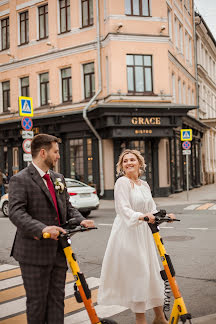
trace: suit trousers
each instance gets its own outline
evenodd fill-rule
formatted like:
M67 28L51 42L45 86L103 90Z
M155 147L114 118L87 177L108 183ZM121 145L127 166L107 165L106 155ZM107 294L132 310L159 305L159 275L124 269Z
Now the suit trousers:
M64 305L65 289L65 285L67 266L65 257L63 252L59 246L57 252L56 257L53 264L44 266L27 264L25 263L20 263L21 271L27 298L26 304L27 310L27 318L28 324L64 324Z

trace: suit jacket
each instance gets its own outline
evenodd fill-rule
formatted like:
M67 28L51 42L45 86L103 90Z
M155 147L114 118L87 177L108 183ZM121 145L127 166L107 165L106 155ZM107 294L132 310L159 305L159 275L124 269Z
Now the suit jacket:
M30 264L45 265L51 264L56 256L58 245L58 241L50 239L42 239L42 230L47 226L55 225L58 226L58 219L56 210L50 193L39 173L31 163L29 166L15 175L10 179L9 190L9 217L12 222L17 228L17 230L12 249L11 254L17 261ZM64 223L71 218L76 218L78 224L85 219L79 212L77 209L73 208L69 200L69 196L66 189L61 193L56 191L56 196L59 213L62 223ZM65 184L63 175L50 171L50 177L54 183L56 178L61 178L63 183ZM40 240L33 239L36 235Z

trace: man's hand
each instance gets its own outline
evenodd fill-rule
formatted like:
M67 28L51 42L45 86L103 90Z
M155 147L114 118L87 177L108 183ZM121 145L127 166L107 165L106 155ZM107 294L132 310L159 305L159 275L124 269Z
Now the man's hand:
M84 220L79 224L87 228L95 227L94 221L92 220Z
M167 216L171 218L171 220L168 222L173 222L172 219L174 219L176 219L175 214L171 213L167 215Z
M63 228L56 226L49 226L45 227L42 231L42 233L49 233L51 235L50 238L56 240L58 240L59 232L61 232L65 234L66 234L66 232Z

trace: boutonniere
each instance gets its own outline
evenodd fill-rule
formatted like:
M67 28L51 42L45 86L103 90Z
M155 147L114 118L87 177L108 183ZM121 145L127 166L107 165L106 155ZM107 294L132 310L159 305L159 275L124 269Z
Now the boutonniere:
M63 183L62 182L61 178L56 178L55 183L54 181L55 189L56 191L57 189L58 193L62 193L63 192L65 187Z

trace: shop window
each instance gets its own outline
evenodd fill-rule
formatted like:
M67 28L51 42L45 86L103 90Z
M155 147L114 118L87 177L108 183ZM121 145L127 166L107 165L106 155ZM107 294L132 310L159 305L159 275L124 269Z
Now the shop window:
M70 31L71 27L70 18L70 0L59 0L60 14L60 33L64 33Z
M4 81L6 82L2 82L2 88L3 104L3 112L8 112L9 109L7 108L10 108L10 81Z
M9 49L10 45L10 39L9 22L9 17L2 19L1 22L1 50Z
M61 70L62 89L62 102L67 102L72 101L72 91L71 74L71 68L66 68Z
M128 89L128 93L137 94L148 94L153 92L152 70L152 56L150 55L127 55L127 73Z
M93 25L93 0L81 0L82 12L82 27L87 27Z
M70 140L70 177L77 180L82 181L84 181L84 166L83 147L83 139L72 139L74 140Z
M92 98L95 93L95 76L94 67L94 63L83 64L84 83L84 93L85 99Z
M20 13L20 45L27 44L29 41L29 18L28 11Z
M39 7L38 10L39 30L39 39L44 39L48 37L48 4L46 4L44 5Z
M25 77L20 79L21 85L21 96L29 97L29 77Z
M47 73L42 73L44 74L40 74L40 105L43 106L48 104L49 96L49 74Z
M92 145L92 139L88 138L90 139L87 139L87 151L88 167L88 183L89 185L93 185L93 162Z
M140 16L150 16L150 5L149 0L125 0L125 12L127 15Z

